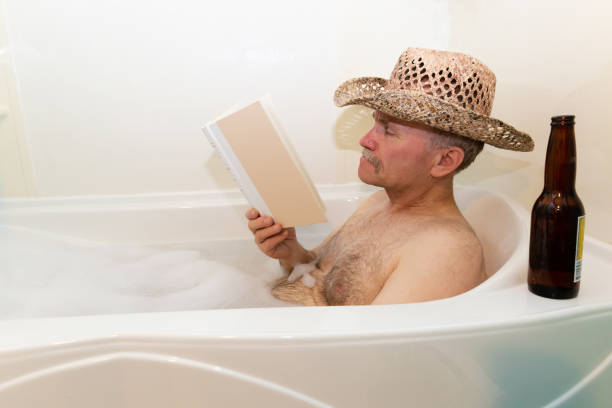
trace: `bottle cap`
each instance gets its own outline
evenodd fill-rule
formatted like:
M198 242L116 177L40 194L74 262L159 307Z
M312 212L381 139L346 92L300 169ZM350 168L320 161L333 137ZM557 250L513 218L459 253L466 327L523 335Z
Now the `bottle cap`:
M551 119L551 125L575 125L575 120L574 122L575 116L573 115L560 115L558 116L553 116Z

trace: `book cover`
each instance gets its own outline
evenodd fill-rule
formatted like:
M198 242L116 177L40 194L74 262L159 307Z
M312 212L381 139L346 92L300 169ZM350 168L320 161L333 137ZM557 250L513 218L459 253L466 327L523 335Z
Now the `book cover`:
M268 98L263 98L239 108L234 108L204 126L203 130L208 139L223 160L251 206L257 209L263 215L269 215L285 227L308 225L327 221L325 215L325 208L319 195L299 159L297 154L286 137L275 114Z

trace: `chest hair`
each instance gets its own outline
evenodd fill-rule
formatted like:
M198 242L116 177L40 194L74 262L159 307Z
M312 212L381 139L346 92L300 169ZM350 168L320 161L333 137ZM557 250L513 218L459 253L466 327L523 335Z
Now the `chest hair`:
M321 269L328 271L323 281L322 289L329 305L362 304L370 304L379 292L392 271L397 260L397 249L402 246L409 234L407 228L393 228L389 223L370 215L355 218L346 223L319 251L319 259L318 264Z

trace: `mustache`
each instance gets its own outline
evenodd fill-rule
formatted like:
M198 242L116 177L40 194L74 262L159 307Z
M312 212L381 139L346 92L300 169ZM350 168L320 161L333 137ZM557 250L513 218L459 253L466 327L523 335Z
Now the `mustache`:
M365 148L363 149L362 150L362 154L365 159L371 164L372 164L377 172L380 168L380 162L378 158L369 150Z

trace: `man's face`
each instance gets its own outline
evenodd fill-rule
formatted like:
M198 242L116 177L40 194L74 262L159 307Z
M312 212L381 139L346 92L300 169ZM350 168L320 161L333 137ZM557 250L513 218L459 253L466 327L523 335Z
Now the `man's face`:
M415 123L405 122L377 111L373 114L375 122L371 130L362 137L360 144L363 148L363 155L360 161L358 172L359 178L367 184L396 189L409 187L427 181L430 177L430 169L433 162L433 154L430 148L430 131L425 127Z

